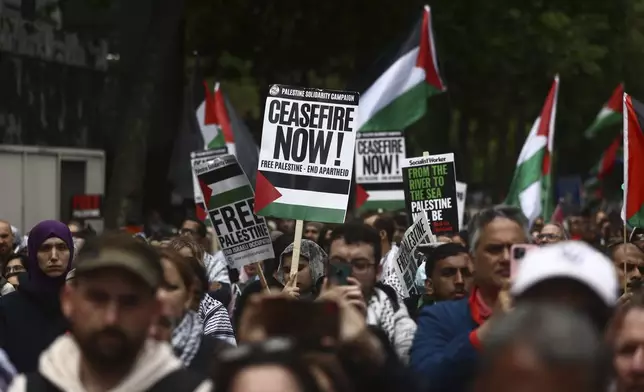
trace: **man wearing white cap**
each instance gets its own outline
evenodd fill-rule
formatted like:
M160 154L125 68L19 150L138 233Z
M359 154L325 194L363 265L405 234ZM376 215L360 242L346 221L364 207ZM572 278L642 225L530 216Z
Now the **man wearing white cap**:
M603 331L611 316L614 307L617 301L619 288L616 273L611 261L604 255L582 241L567 241L533 250L528 253L520 263L511 288L511 293L519 306L522 302L550 302L568 305L588 315L598 329Z

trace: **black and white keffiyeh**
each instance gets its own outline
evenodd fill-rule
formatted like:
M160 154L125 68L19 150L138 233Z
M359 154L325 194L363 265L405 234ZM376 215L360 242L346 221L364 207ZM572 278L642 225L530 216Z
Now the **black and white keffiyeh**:
M209 336L218 339L222 340L236 347L236 341L229 314L227 310L221 302L213 298L209 294L205 294L199 305L198 313L203 325L203 335Z
M185 367L189 366L198 351L201 344L203 329L203 325L199 316L195 311L188 311L179 324L172 332L171 343L176 356L181 360Z

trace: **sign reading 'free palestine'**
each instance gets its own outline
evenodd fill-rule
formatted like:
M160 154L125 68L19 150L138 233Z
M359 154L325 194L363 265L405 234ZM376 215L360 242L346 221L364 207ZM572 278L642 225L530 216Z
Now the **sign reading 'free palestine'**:
M437 236L452 233L459 232L457 197L455 176L454 153L406 159L403 166L403 180L406 206L411 219L415 221L419 215L425 212L429 221L432 232Z

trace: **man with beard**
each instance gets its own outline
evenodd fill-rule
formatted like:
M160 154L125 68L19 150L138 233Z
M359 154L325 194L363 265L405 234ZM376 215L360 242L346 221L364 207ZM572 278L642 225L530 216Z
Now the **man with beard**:
M183 368L181 362L173 355L171 346L165 342L158 342L148 338L150 330L160 314L161 306L156 293L164 278L158 254L148 245L122 234L99 238L87 243L79 253L75 279L63 289L61 296L62 309L71 326L71 333L59 337L40 356L38 371L15 379L8 391L154 391L158 390L181 391L211 391L211 383Z

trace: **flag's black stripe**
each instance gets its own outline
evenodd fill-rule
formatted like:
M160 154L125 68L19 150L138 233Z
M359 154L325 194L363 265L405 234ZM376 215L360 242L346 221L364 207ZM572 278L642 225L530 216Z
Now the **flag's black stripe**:
M418 11L415 11L412 18L408 19L411 29L401 33L393 40L387 46L376 60L372 64L367 63L360 67L361 71L356 74L353 79L348 85L348 88L355 91L364 91L369 87L390 67L401 57L420 45L421 31L424 14L424 10L418 18Z
M348 194L351 181L339 179L317 177L302 175L288 174L269 171L261 171L265 178L275 187L292 189L297 190L304 190L328 193L341 194Z
M644 127L644 104L631 97L631 99L632 105L637 115L637 121L639 125L639 131L643 133Z
M221 181L244 174L241 168L238 164L231 164L215 170L210 171L200 175L200 179L206 183L210 184Z
M401 182L397 183L370 183L360 184L365 190L370 191L383 191L398 190L402 190L403 188L403 184L404 183Z

